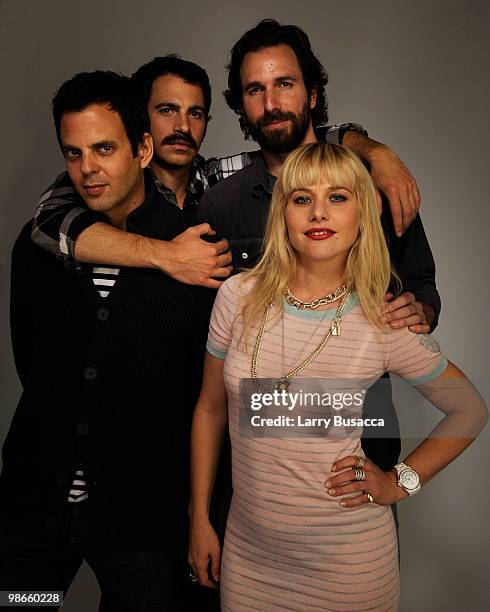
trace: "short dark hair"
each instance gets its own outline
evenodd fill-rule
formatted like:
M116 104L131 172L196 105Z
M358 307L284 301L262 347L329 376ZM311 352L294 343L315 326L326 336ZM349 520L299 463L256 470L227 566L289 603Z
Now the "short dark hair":
M206 119L206 123L210 118L209 114L211 105L212 97L210 84L208 76L205 70L195 63L181 59L179 55L175 54L170 54L162 57L157 57L140 67L131 77L135 90L140 98L141 103L146 109L150 98L153 82L159 77L169 74L178 76L188 83L201 87L203 94Z
M134 156L138 155L138 145L142 143L144 134L150 131L149 119L146 109L142 108L138 99L134 94L132 83L129 78L110 71L80 72L60 86L51 103L58 142L62 146L60 131L61 118L64 112L79 112L94 104L107 104L111 110L118 113L122 121Z
M232 48L230 61L227 67L228 73L228 88L224 93L227 104L240 118L240 126L246 138L250 138L250 131L243 113L242 94L242 86L240 76L240 70L245 55L249 52L259 51L260 49L284 44L289 46L295 53L299 63L306 88L310 95L312 91L316 90L317 100L315 108L311 110L312 122L314 128L328 121L328 104L325 91L325 87L328 82L328 76L325 69L313 52L307 34L300 28L294 25L281 25L276 20L264 19L253 28L245 33Z

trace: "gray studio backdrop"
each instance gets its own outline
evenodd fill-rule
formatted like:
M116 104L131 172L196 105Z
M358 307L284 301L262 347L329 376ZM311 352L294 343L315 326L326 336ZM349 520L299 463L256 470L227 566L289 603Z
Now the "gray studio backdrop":
M44 2L3 0L0 5L2 155L1 174L0 330L2 342L0 440L6 434L20 391L11 353L8 325L9 267L10 249L22 225L32 214L37 197L63 167L52 127L49 102L54 90L75 72L100 68L130 73L153 56L175 52L206 67L214 90L213 115L203 151L207 155L225 155L253 147L243 141L236 117L225 106L221 93L225 85L225 61L234 41L261 18L270 17L302 26L309 33L314 48L329 70L330 115L333 122L355 120L367 127L371 135L393 146L416 176L423 198L422 215L437 265L437 278L444 308L436 335L447 355L488 392L488 229L490 220L488 210L488 2L465 0L379 0L269 1L268 5L262 0L166 3L161 0L134 2L127 0L70 2L55 0ZM458 612L465 609L475 612L488 609L488 475L488 433L416 497L400 504L401 526L402 611ZM87 612L96 609L98 590L91 572L85 567L67 598L65 610ZM415 442L405 441L405 451Z

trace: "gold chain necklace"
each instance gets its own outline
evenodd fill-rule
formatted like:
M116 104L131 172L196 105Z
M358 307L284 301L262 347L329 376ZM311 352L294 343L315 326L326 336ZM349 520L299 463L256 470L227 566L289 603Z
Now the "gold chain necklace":
M296 376L302 371L315 359L325 346L331 336L337 336L341 334L340 323L345 305L350 295L350 291L347 291L337 309L329 329L325 337L313 352L298 366L278 380L275 385L275 389L281 391L288 391L290 384L290 380ZM273 305L271 300L267 307L258 332L251 364L251 375L254 380L258 380L257 371L258 361L260 353L263 336L265 331L265 327L268 315Z
M347 293L347 287L344 283L334 291L322 298L316 299L310 302L303 301L293 295L289 287L286 287L285 298L289 304L301 310L310 309L315 309L321 306L330 304L336 301Z

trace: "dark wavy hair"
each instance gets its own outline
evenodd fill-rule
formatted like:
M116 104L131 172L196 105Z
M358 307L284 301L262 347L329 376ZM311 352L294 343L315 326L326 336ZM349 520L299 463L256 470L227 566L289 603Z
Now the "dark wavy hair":
M146 108L150 97L153 83L158 77L170 74L178 76L190 84L199 86L203 91L206 119L206 123L210 118L209 112L211 105L212 97L210 84L208 76L205 70L197 64L183 59L177 54L170 54L165 56L155 58L142 66L132 75L131 79L135 88L141 100L141 104Z
M66 112L78 112L84 110L92 104L107 104L110 109L118 113L124 126L134 156L138 155L138 145L142 143L144 134L150 132L150 125L146 108L142 107L133 89L132 84L129 78L110 71L80 72L60 86L52 101L52 109L58 142L62 146L60 127L62 115Z
M326 70L314 54L307 34L299 27L292 25L280 25L276 20L264 19L253 28L245 33L232 48L230 62L226 67L229 72L228 77L228 89L223 93L229 107L239 116L240 126L246 138L250 138L250 131L243 111L242 96L242 85L240 77L240 70L245 55L249 52L254 52L264 48L284 44L289 46L295 53L299 63L306 88L310 95L314 89L317 94L317 102L315 108L311 110L312 122L314 128L328 121L328 104L325 91L325 87L328 82L328 76Z

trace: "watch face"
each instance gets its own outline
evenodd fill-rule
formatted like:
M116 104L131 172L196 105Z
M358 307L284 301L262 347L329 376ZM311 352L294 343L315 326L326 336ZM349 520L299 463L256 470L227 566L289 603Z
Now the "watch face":
M406 469L401 472L399 479L403 487L407 489L412 490L417 488L419 484L419 477L417 473L413 470L409 469Z

